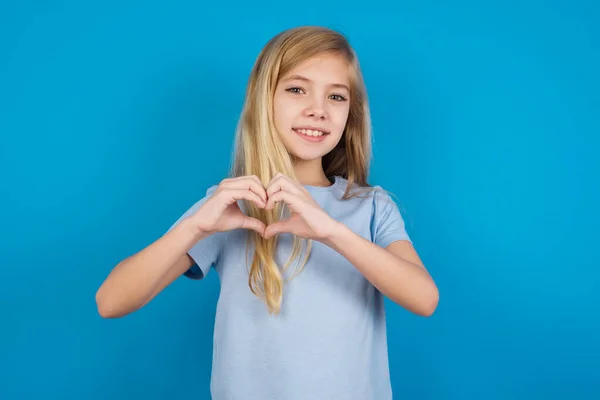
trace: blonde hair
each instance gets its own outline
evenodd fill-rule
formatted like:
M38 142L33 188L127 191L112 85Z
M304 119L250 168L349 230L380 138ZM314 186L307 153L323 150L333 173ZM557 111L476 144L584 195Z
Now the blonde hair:
M270 40L260 52L251 71L245 97L245 101L237 128L234 148L235 152L230 175L234 177L256 175L264 185L268 184L274 175L280 172L296 181L293 160L276 132L273 115L273 98L278 81L301 62L320 53L332 53L341 55L347 60L351 75L350 90L350 107L346 127L338 145L321 160L326 177L341 176L349 181L342 199L355 196L350 190L356 185L369 188L367 181L371 155L371 123L366 90L357 56L345 36L336 31L322 27L309 26L294 28L281 32ZM251 291L265 302L270 313L278 313L281 307L284 282L297 274L285 278L284 273L294 259L299 258L302 248L302 238L294 237L292 254L280 270L274 257L277 244L277 235L267 240L255 231L248 231L249 236L248 245L253 242L255 251L249 270L248 283ZM243 201L246 214L261 220L267 225L283 218L284 206L281 202L271 211L264 210L247 201ZM305 240L306 248L302 265L295 271L298 273L307 261L312 244L310 240Z

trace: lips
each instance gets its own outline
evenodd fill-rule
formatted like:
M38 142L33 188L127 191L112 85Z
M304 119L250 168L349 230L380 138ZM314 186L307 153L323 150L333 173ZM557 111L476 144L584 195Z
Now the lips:
M291 128L295 131L302 134L313 137L317 137L329 134L329 133L330 132L325 129L317 127L309 126L301 126L303 127L299 127Z
M295 130L316 131L321 132L322 132L325 134L331 133L329 131L323 128L314 126L298 126L298 127L291 128Z
M292 130L299 136L305 140L311 142L318 142L323 141L329 132L323 130L312 128L307 128L301 127L303 128L293 128Z

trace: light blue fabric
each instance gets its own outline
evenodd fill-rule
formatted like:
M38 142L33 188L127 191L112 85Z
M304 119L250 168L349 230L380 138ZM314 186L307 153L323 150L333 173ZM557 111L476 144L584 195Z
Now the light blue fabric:
M392 400L388 362L385 314L383 296L340 254L324 244L313 241L310 257L302 272L285 286L281 314L268 315L265 304L251 293L248 286L248 266L246 262L246 230L236 230L212 235L198 242L188 253L198 264L186 273L187 277L201 279L213 270L218 273L221 285L215 320L211 392L214 400L263 400L267 399L286 400ZM335 177L335 183L328 187L305 186L319 205L331 216L365 238L383 247L397 240L409 240L399 209L391 197L377 186L377 190L348 200L340 200L348 183L346 179ZM281 234L276 257L281 266L291 253L292 237L288 234ZM215 190L215 185L206 191L206 196L191 207L173 226L198 209Z

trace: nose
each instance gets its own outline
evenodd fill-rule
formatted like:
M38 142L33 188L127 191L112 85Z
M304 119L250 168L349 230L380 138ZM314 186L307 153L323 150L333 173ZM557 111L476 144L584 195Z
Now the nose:
M307 106L305 109L305 116L310 117L321 119L326 119L326 114L325 105L323 101L318 99L313 99Z

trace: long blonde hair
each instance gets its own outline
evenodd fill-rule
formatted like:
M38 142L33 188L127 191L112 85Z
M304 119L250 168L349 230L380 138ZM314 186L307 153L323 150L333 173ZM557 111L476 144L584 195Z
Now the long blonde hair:
M339 54L346 58L351 72L349 114L344 132L338 145L321 160L326 177L341 176L349 181L343 199L355 196L350 190L356 185L366 188L371 186L367 183L371 154L371 123L366 90L357 57L345 36L338 32L324 27L306 26L286 30L273 37L260 52L249 77L244 104L236 132L233 161L230 176L234 177L256 175L265 186L278 171L297 181L291 157L276 132L273 115L273 97L279 79L304 60L323 52ZM249 244L254 243L254 254L249 270L248 283L251 291L265 302L270 313L278 313L281 307L284 282L292 278L283 275L293 260L299 258L302 250L302 238L294 237L292 254L280 270L275 259L277 236L267 240L255 231L249 231ZM271 211L264 210L247 201L243 201L245 212L250 216L261 220L267 225L283 218L285 206L280 203ZM312 243L307 239L302 265L296 270L297 274L307 261Z

